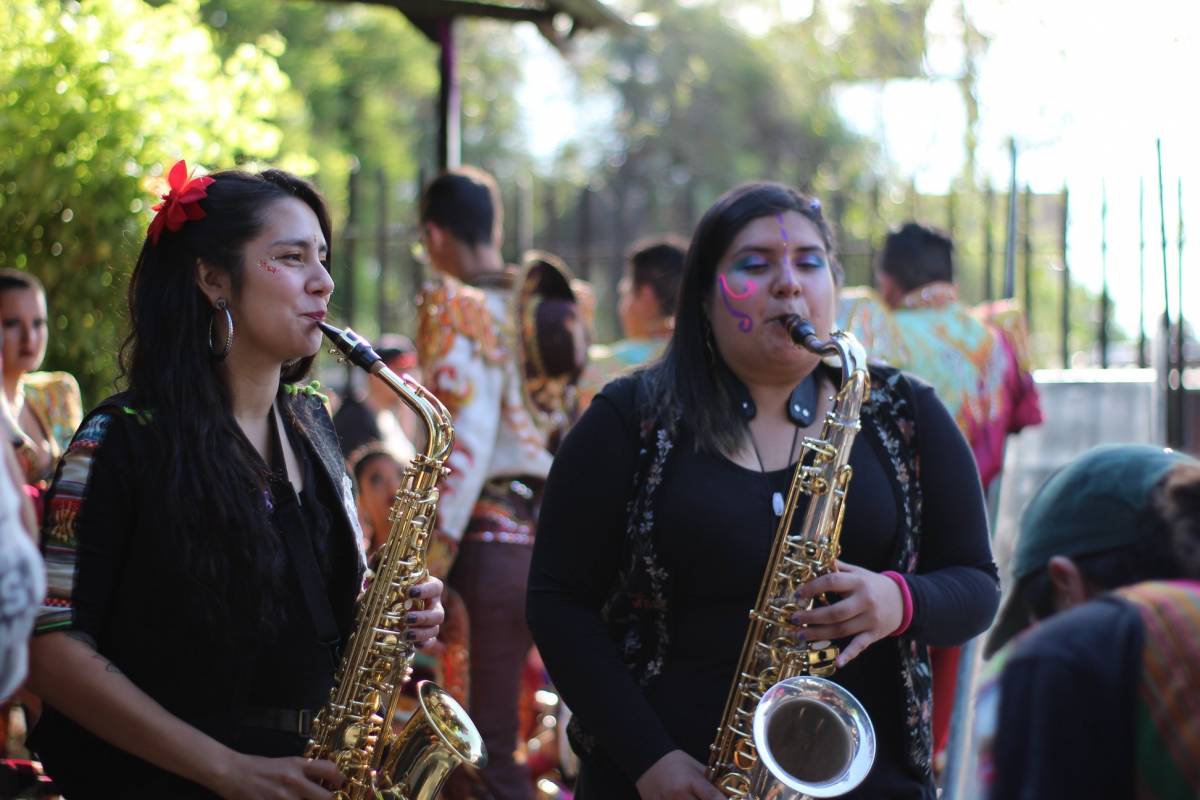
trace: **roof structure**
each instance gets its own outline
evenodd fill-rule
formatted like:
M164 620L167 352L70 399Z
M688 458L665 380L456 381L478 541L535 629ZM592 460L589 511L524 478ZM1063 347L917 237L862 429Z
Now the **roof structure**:
M361 0L369 3L393 8L403 14L429 39L439 47L440 88L438 102L438 168L458 166L460 151L460 104L457 71L457 53L454 32L454 21L466 17L481 17L513 22L532 22L549 42L561 51L578 31L607 28L622 32L630 30L633 26L601 0ZM352 2L358 0L329 0L333 2Z
M560 46L578 31L603 28L622 30L631 27L625 19L601 0L513 0L509 2L489 2L485 0L365 0L371 3L395 8L407 17L432 40L437 41L435 21L464 17L483 17L516 22L533 22L555 46Z

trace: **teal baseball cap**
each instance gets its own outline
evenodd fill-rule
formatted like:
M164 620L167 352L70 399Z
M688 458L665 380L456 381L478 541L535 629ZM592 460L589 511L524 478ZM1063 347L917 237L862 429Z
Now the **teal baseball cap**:
M1155 488L1175 465L1198 462L1188 455L1161 447L1127 444L1098 446L1078 457L1051 475L1031 500L1022 515L1011 568L1012 586L985 644L984 653L987 658L1028 625L1028 613L1018 590L1022 580L1044 569L1053 556L1076 558L1127 546L1162 531L1163 524L1150 503Z

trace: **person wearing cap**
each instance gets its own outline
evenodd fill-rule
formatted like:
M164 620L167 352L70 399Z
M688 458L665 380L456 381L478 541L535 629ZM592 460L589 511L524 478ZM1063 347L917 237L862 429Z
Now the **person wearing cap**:
M420 242L436 274L419 299L418 352L427 387L445 404L452 416L455 436L430 549L430 571L448 577L448 584L464 601L469 621L468 709L488 750L488 765L479 772L489 794L499 800L532 800L535 792L527 764L518 754L522 670L533 644L522 610L542 489L551 466L553 445L575 413L575 388L587 356L583 319L566 265L550 254L531 254L521 270L507 266L501 254L502 214L498 188L492 176L476 168L462 167L439 174L423 191L420 201Z
M385 383L369 377L360 394L349 390L332 419L346 460L356 451L373 442L381 443L402 468L415 456L415 448L411 440L415 434L416 418L410 410ZM397 373L413 373L417 366L417 354L415 344L407 337L396 334L385 334L380 337L376 350L386 366Z
M984 727L995 724L989 759L987 730L975 732L985 749L979 779L992 798L1196 797L1200 790L1200 651L1200 558L1200 461L1173 451L1142 445L1110 445L1094 448L1062 468L1044 484L1022 515L1012 570L1014 584L984 648L999 679L982 684L975 714Z

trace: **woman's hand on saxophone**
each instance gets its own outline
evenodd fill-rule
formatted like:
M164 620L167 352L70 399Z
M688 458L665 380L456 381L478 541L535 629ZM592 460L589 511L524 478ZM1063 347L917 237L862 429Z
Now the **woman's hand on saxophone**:
M419 648L426 646L435 640L445 616L444 609L441 600L445 586L439 578L428 576L409 591L412 599L424 601L414 605L413 609L406 615L407 636Z
M797 599L805 601L823 594L837 594L836 602L796 613L791 619L795 624L807 626L801 633L809 642L840 639L851 637L851 641L840 651L836 664L841 668L877 640L887 637L899 628L904 616L904 598L895 581L885 575L837 561L837 570L808 582L797 591Z
M344 782L344 776L331 761L313 760L297 757L269 758L236 753L232 753L226 768L221 771L224 779L209 785L224 800L331 800L333 793L329 790L340 788Z
M705 766L681 750L672 750L657 761L636 781L636 788L642 800L725 800L725 796L707 780Z

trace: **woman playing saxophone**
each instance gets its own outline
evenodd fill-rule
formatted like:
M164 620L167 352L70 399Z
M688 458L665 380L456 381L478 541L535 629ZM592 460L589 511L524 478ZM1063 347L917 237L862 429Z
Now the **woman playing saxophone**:
M223 172L191 179L180 161L142 247L129 289L130 332L122 358L128 390L103 401L86 417L65 455L49 494L42 539L51 588L31 649L31 684L47 705L30 742L66 796L78 798L328 798L343 776L331 762L302 758L314 712L326 702L342 646L350 633L364 569L360 532L334 429L315 385L299 386L323 340L321 324L334 287L328 268L331 233L327 209L312 185L284 172ZM435 636L442 618L440 582L431 579L413 586L406 635L418 646Z
M705 765L727 699L794 467L808 437L818 437L842 380L842 370L794 343L787 326L797 316L809 322L818 340L830 339L840 272L833 253L834 237L817 201L780 184L758 183L732 189L705 212L689 246L673 338L661 362L607 385L564 441L548 481L529 583L528 618L545 663L577 722L571 732L582 763L576 795L582 800L693 798L718 800L726 795L706 779ZM874 723L878 743L874 765L852 797L932 798L927 645L962 642L986 628L999 600L982 496L970 449L928 385L893 369L870 367L870 387L848 460L854 475L848 489L837 571L799 585L798 606L825 595L812 609L795 611L791 636L840 645L832 678L860 701ZM807 500L802 497L794 519L803 519Z

